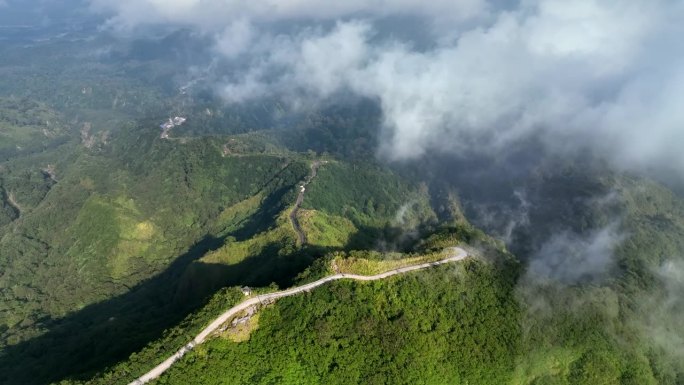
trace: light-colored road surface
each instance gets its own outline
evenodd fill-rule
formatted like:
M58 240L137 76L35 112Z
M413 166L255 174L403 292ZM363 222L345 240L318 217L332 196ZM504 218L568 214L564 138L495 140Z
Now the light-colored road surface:
M222 314L203 330L190 342L184 346L173 355L141 377L128 385L141 385L159 377L163 373L170 368L172 364L183 356L197 345L202 343L215 331L222 325L241 312L264 301L269 301L298 294L307 291L311 290L328 282L343 279L349 279L363 281L370 281L383 279L391 276L428 268L432 266L436 266L465 259L469 255L466 251L457 247L448 248L449 257L438 261L414 265L403 267L373 276L368 276L349 274L337 274L325 277L314 282L282 291L267 294L259 295L255 298L251 298L235 306Z
M12 207L17 211L17 215L20 216L22 215L23 209L16 200L16 199L13 192L9 192L7 196L7 201L11 207Z
M294 229L297 234L299 241L301 247L307 243L307 239L306 235L301 228L300 224L297 217L297 214L301 205L303 201L306 188L311 181L316 177L318 169L322 161L314 161L311 165L311 171L310 173L302 184L300 184L300 191L298 195L294 206L289 216L291 222Z

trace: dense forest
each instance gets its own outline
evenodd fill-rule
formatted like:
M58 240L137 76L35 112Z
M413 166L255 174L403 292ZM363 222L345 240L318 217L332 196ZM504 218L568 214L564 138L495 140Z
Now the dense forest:
M362 284L343 282L300 296L286 299L263 311L258 320L258 327L246 342L236 343L228 339L218 338L203 346L169 372L159 383L172 384L266 384L271 383L296 384L344 384L355 383L388 384L504 383L513 367L513 357L520 343L520 338L517 319L519 312L512 290L515 269L496 269L478 262L468 262L458 267L446 267L380 283Z
M238 337L227 332L194 349L156 382L162 384L355 384L684 384L682 276L684 269L684 198L662 181L613 169L592 155L563 160L527 143L517 159L492 160L436 154L418 162L390 163L376 155L381 111L375 100L353 98L292 110L276 96L248 105L222 103L209 89L213 79L181 71L210 55L196 43L203 38L182 30L133 40L72 30L60 37L6 40L0 48L0 384L123 384L132 381L184 345L212 319L244 298L239 288L248 284L257 294L286 288L333 274L332 265L388 266L404 259L419 259L459 244L476 255L466 261L370 283L340 281L263 307ZM315 161L320 166L308 185L297 217L308 242L301 244L289 216ZM162 139L159 124L174 115L188 118ZM602 256L608 248L611 256L598 268L581 257L589 252ZM542 251L561 257L551 260L540 258Z

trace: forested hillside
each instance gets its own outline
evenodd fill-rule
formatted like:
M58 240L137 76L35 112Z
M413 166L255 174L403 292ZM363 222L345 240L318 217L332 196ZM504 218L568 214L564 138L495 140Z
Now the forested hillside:
M458 243L474 245L485 258L374 283L339 282L296 297L284 299L262 310L251 322L246 337L235 337L229 332L204 344L177 363L157 383L335 383L365 383L369 378L380 383L443 383L581 384L680 384L683 370L676 342L679 338L676 287L671 274L678 274L682 247L681 199L658 184L629 176L614 175L608 179L615 193L607 210L621 213L627 236L616 251L616 261L609 279L569 285L531 277L529 264L520 266L498 251L502 246L466 225L443 229L415 244L417 253ZM153 365L140 358L154 356L169 336L93 380L93 384L144 371ZM342 258L397 258L391 254L352 252ZM187 341L194 334L185 326L169 335L185 334ZM307 277L324 265L316 267L301 277ZM658 227L650 224L658 217ZM601 217L601 211L589 215Z
M441 267L432 271L376 283L339 283L299 296L282 300L262 312L247 342L235 342L228 338L217 338L202 346L173 368L157 383L164 384L346 384L354 383L385 384L505 383L514 364L514 357L520 343L518 320L519 310L512 291L515 269L504 266L497 268L481 262L468 262L460 266Z
M287 217L296 199L297 184L308 176L315 152L295 153L282 146L270 132L228 136L160 138L155 123L144 120L138 123L123 125L116 132L90 145L77 136L64 144L26 157L7 160L2 177L5 192L6 222L0 242L2 271L2 314L4 350L0 363L6 380L40 383L74 375L82 377L135 351L208 301L213 293L225 286L240 285L267 286L273 282L284 288L317 259L332 251L414 243L423 227L435 223L426 190L369 161L353 165L331 158L325 159L307 195L301 217L310 242L298 246L292 225ZM366 176L354 184L350 174L355 171ZM26 366L40 365L43 370L26 373ZM407 239L403 234L408 231L419 231ZM125 338L124 345L114 342Z
M412 160L389 160L379 149L388 134L383 102L371 96L351 96L344 89L320 100L295 99L283 89L248 103L237 103L216 86L244 63L222 67L205 35L186 30L151 29L141 37L67 27L24 28L0 30L0 384L127 384L177 351L222 312L245 299L244 285L255 295L302 285L335 273L375 274L417 262L433 261L451 247L461 246L473 254L466 260L370 282L337 281L263 306L238 325L224 325L220 332L182 358L154 383L164 384L653 384L684 385L684 299L684 198L663 174L625 170L596 153L555 153L536 140L514 142L503 153L438 150ZM160 124L177 117L182 122L162 131Z

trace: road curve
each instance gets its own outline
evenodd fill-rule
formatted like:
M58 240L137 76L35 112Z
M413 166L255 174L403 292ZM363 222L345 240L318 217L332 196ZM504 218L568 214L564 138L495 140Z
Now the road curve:
M299 185L300 189L294 206L290 213L289 217L292 224L293 228L297 234L300 246L304 246L307 242L307 238L306 235L302 229L298 219L297 214L303 201L306 188L311 181L316 177L318 169L322 161L314 161L311 165L311 172L307 177L304 182Z
M19 203L17 202L13 192L9 192L6 196L6 200L9 205L14 209L16 210L17 214L18 217L22 217L23 209Z
M388 271L380 274L369 276L350 274L337 274L325 277L314 282L285 290L267 294L259 295L242 302L223 313L204 329L190 342L184 346L171 356L144 375L129 384L130 385L141 385L157 378L172 366L172 364L183 356L197 345L202 343L216 330L223 324L241 312L264 301L268 301L295 295L303 292L311 290L328 282L343 279L349 279L361 281L371 281L383 279L392 276L448 263L462 260L468 257L468 253L464 250L458 247L451 247L446 250L452 254L448 257L438 261L425 263L403 267Z

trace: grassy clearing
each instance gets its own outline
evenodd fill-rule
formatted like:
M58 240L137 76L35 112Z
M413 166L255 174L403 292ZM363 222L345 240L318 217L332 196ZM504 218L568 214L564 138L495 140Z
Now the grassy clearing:
M263 199L263 194L257 194L234 205L223 210L219 216L219 223L228 224L232 224L238 222L243 219L246 218L257 211Z
M230 327L222 333L221 332L221 337L226 338L234 342L238 343L248 341L252 332L258 329L259 323L259 313L255 313L249 320L244 323L239 324L234 327Z
M339 216L327 214L323 212L315 210L305 210L303 209L299 211L299 218L301 226L307 237L309 243L316 246L329 247L343 247L349 243L351 236L358 230L350 220Z
M412 256L408 257L404 254L398 253L360 252L352 252L350 256L346 257L338 255L331 262L333 269L340 273L348 274L369 275L375 275L403 267L424 263L434 262L445 258L448 256L446 252L440 252L430 253L418 256ZM373 257L373 259L357 257L358 254L365 254ZM375 259L379 257L383 259Z
M551 383L555 379L562 379L568 377L572 363L578 359L580 355L575 351L571 349L559 348L553 348L548 350L538 351L520 361L513 373L510 383L513 385L519 385L539 383Z
M295 234L291 227L287 214L290 210L286 210L276 219L276 226L271 229L258 234L246 240L242 241L232 242L228 241L223 247L203 257L201 261L205 263L217 263L227 265L231 265L236 264L251 256L258 255L270 245L275 244L285 244L295 242Z
M152 260L162 252L154 244L164 245L163 237L155 224L141 214L133 200L122 197L112 200L94 194L86 203L71 231L85 235L77 245L82 245L86 249L69 250L75 254L90 255L92 259L105 257L110 276L114 279L122 279L131 273L134 259Z
M147 260L152 259L156 257L155 253L150 252L155 241L162 242L163 240L158 236L157 226L151 221L145 219L137 208L133 199L128 199L120 197L111 203L115 213L114 217L119 231L117 244L112 252L108 261L111 271L111 276L116 279L122 278L128 275L132 268L131 259L142 257Z

